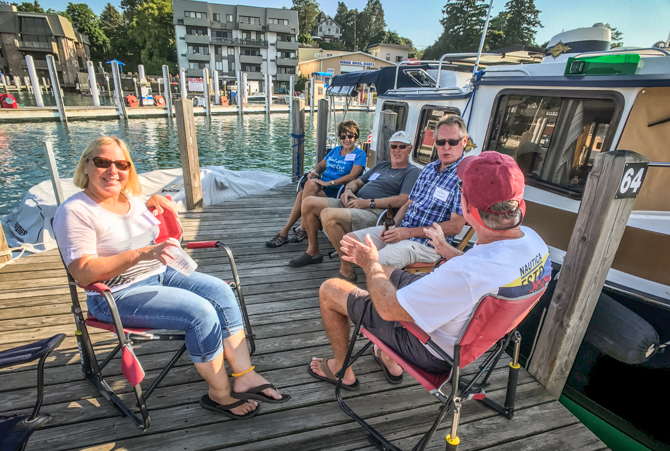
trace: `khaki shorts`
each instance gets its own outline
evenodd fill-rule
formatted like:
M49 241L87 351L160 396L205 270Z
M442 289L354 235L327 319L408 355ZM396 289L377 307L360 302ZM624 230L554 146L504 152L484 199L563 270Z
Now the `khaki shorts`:
M380 215L386 210L384 209L365 209L351 208L350 210L352 219L351 222L352 230L354 231L370 227L376 225ZM345 208L341 200L339 199L328 198L329 208Z
M408 265L419 262L426 263L433 263L440 259L434 248L409 239L400 241L396 243L388 244L382 241L380 236L385 227L381 226L375 226L353 232L360 242L365 243L365 235L369 234L373 242L379 251L379 262L384 265L387 265L402 269Z

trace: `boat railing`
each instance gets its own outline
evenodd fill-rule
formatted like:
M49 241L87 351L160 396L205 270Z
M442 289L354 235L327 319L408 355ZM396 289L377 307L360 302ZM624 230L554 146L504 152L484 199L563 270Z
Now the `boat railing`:
M523 69L496 69L491 71L487 73L490 75L501 73L520 73L524 75L525 76L530 76L530 74L527 70Z
M651 162L647 164L650 167L659 167L670 168L670 162Z
M586 52L578 54L573 58L579 58L583 56L606 55L616 54L637 53L639 54L640 52L647 51L657 52L661 54L661 56L670 56L670 52L660 48L652 47L650 48L621 49L614 50L602 51Z

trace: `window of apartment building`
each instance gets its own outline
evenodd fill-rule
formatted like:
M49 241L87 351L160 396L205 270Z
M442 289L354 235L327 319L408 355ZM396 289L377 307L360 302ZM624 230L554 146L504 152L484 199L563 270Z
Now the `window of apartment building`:
M186 27L186 34L190 35L201 36L207 36L207 30L208 29L204 28Z
M218 13L213 13L213 20L216 22L220 22L220 14Z
M282 58L293 59L297 59L297 56L295 52L277 52L277 57Z
M236 70L235 67L235 63L233 62L229 62L229 65L230 71L234 71Z
M244 72L260 72L260 66L258 65L241 65L241 70Z
M209 55L209 46L204 46L188 45L188 49L187 52L191 54L196 54Z
M25 17L21 17L20 26L20 33L39 34L47 34L52 35L51 31L47 23L46 19L42 18Z
M226 21L229 22L233 22L233 15L231 14L226 14Z
M239 16L239 22L242 23L251 24L255 24L260 25L260 17L243 16Z
M391 59L390 53L387 53L386 56L386 61L390 61Z
M279 66L277 69L277 73L280 74L295 74L296 72L296 68L294 67L287 67Z
M293 34L293 36L281 35L277 35L277 39L278 41L287 42L296 42L296 38Z
M215 70L222 71L223 71L223 63L222 61L218 61L216 62L215 63Z
M235 55L235 51L234 47L228 47L227 50L227 54L230 55Z
M283 19L269 18L268 20L269 24L273 24L289 26L289 20L285 19Z
M247 49L241 48L240 51L240 55L251 56L261 56L260 50L254 49Z
M403 57L401 56L396 56L396 62L401 62L403 61Z
M21 39L22 41L31 42L36 42L47 43L52 42L52 40L50 36L39 35L23 34L21 35Z
M201 12L188 11L184 11L184 17L188 18L207 19L207 13Z
M250 40L252 39L251 34L251 32L247 31L243 31L242 34L242 39Z
M203 62L189 62L189 69L205 69L205 68L209 69L209 63Z
M222 55L223 53L223 48L220 46L216 46L214 47L215 51L215 55Z
M230 31L224 31L212 30L211 33L212 33L211 37L232 39L232 32Z

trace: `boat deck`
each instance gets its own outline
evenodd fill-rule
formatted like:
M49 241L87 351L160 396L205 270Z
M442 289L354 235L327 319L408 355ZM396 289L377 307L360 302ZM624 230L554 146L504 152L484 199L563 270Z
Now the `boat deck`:
M6 349L61 333L69 336L50 357L45 369L46 389L42 412L53 416L45 428L36 432L29 443L28 450L90 449L95 450L201 450L228 449L244 451L276 449L306 450L330 448L339 450L372 449L363 430L340 410L336 402L332 385L313 379L305 369L312 356L332 355L321 323L317 287L338 269L338 260L326 258L322 264L297 269L289 267L286 260L304 251L307 243L291 244L268 250L263 243L281 229L294 200L294 187L286 186L260 196L243 198L181 215L187 241L223 239L234 253L258 346L252 359L258 371L294 397L286 404L274 405L264 404L258 416L246 421L235 421L200 408L197 402L207 388L185 354L148 401L153 425L144 433L120 415L82 378L64 269L55 250L21 259L0 269L0 349ZM516 415L511 422L475 400L464 403L459 431L462 450L601 450L607 447L525 371L521 372L518 390ZM362 388L343 394L356 412L404 448L410 448L430 424L439 404L407 373L401 385L388 385L374 359L361 357L355 367ZM36 395L36 362L0 370L0 417L31 410ZM147 374L144 385L154 379L179 343L144 343L134 347ZM230 278L229 267L215 250L201 250L193 254L202 271ZM493 399L503 402L509 360L505 355L492 377L488 393ZM127 402L134 398L121 374L119 358L107 367L108 382ZM92 330L92 337L103 357L116 343L111 333ZM428 449L444 449L444 438L451 424L448 418L432 439ZM321 234L322 253L333 248L325 236Z

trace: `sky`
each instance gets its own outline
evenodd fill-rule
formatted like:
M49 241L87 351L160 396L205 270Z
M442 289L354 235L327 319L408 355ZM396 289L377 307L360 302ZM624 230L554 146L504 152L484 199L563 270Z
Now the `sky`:
M625 46L650 47L656 42L669 39L670 31L670 0L535 0L536 7L541 11L539 19L544 27L537 30L536 41L540 43L546 42L561 31L584 27L589 27L598 22L608 23L622 32ZM401 36L411 39L416 47L421 49L433 43L441 34L443 29L439 21L443 16L442 9L446 0L412 0L408 10L408 0L381 0L388 29L396 32ZM209 3L238 4L254 6L279 8L292 5L292 0L243 0L239 3L225 0L210 0ZM69 0L43 0L39 3L46 9L64 10ZM337 0L317 0L320 4L321 10L332 17L336 14ZM108 1L118 8L120 0L96 0L88 4L98 15ZM348 8L362 10L368 0L343 0ZM506 0L494 0L492 16L503 10ZM74 4L82 0L74 0Z

